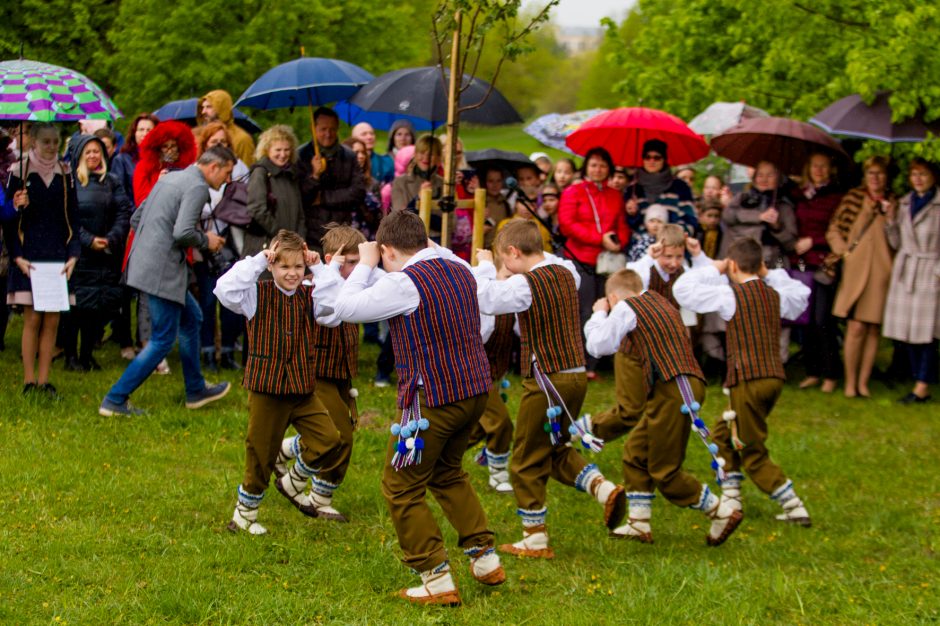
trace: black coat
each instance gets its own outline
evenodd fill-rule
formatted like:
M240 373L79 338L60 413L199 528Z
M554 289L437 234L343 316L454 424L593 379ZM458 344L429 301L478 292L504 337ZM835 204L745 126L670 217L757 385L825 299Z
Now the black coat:
M316 181L311 178L312 169L311 162L315 152L312 144L308 143L300 147L298 164L301 174L301 188L307 227L307 241L319 247L321 238L325 232L324 226L332 222L348 224L362 212L366 192L363 172L359 166L354 152L344 146L340 146L334 157L330 158L325 172Z

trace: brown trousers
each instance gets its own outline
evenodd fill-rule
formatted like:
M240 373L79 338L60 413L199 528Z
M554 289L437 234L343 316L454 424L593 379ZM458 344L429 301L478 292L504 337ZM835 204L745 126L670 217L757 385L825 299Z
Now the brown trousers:
M627 491L651 493L656 489L669 501L678 506L688 506L698 502L702 491L702 483L682 469L691 430L690 416L680 413L683 400L675 380L665 381L660 380L655 383L652 394L648 400L645 413L630 434L624 448L624 477ZM698 378L688 377L693 396L700 403L704 402L705 386Z
M639 357L618 352L614 356L616 407L593 416L592 421L593 433L606 441L611 441L630 432L637 424L643 416L647 405L647 391L644 379L645 375Z
M334 470L320 473L319 478L336 485L341 484L346 474L352 454L353 442L353 434L356 426L350 408L350 397L351 381L317 377L315 395L323 403L340 435L339 449L338 453L340 458L338 466Z
M430 421L430 429L420 432L424 442L421 463L396 470L390 465L398 442L398 437L390 437L382 480L382 490L404 555L402 562L420 573L442 564L447 558L441 531L426 500L426 490L430 489L451 525L457 530L459 547L493 546L493 532L488 529L486 516L462 464L470 433L484 411L487 395L480 394L461 401L434 408L427 407L422 398L421 415Z
M474 427L467 447L471 447L484 440L487 450L495 454L504 454L509 452L513 433L513 425L506 404L501 398L499 381L494 381L490 387L485 410L479 421Z
M731 432L726 422L719 420L713 431L713 439L719 447L719 455L726 460L725 471L734 472L744 470L758 488L769 495L787 481L782 469L770 459L769 452L765 444L768 434L767 418L775 405L783 389L784 381L776 378L763 378L749 381L743 381L730 388L730 404L736 414L738 437L745 445L743 450L735 450L731 441Z
M325 473L334 472L340 462L340 435L323 404L313 393L305 394L277 395L248 391L249 420L246 441L246 463L243 490L252 494L262 494L267 487L288 426L293 426L301 436L301 458L306 465Z
M570 437L568 430L570 421L563 412L561 419L561 442L553 447L549 435L544 428L548 420L546 413L548 406L547 398L533 377L523 379L523 393L516 422L510 470L511 481L519 508L527 510L540 510L545 506L547 482L550 477L568 486L574 486L576 478L587 463L583 457L572 447L565 445ZM586 373L552 373L549 378L563 399L572 416L578 417L586 394L587 386Z

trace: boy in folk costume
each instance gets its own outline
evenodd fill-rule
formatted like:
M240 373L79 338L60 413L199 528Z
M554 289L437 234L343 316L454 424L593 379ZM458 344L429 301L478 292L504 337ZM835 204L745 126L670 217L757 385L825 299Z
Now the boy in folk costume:
M424 497L429 488L458 534L459 543L469 557L472 576L482 584L497 585L505 581L505 574L493 547L494 538L485 514L461 464L471 432L485 409L491 378L481 335L475 282L469 267L446 249L430 245L423 222L413 213L401 211L386 215L378 228L376 242L359 244L360 262L340 289L336 302L336 314L341 320L361 323L388 320L399 380L398 404L402 417L393 427L381 486L407 565L421 574L422 585L399 592L402 597L414 603L460 605L460 597L450 571L441 532ZM387 273L367 286L380 257Z
M767 270L763 260L761 245L750 237L735 241L729 248L727 260L714 261L713 265L688 272L676 281L674 294L681 305L699 313L717 312L727 323L727 377L725 385L730 391L730 408L716 426L714 436L725 464L726 477L722 482L723 497L737 509L741 508L740 486L743 479L742 470L749 475L756 485L784 508L778 520L810 527L810 517L800 498L795 493L792 482L770 458L765 442L768 435L767 419L782 391L785 375L779 352L780 318L794 320L806 309L810 292L809 288L788 276L784 269Z
M330 226L322 240L325 264L318 264L313 268L315 284L314 297L327 314L318 316L314 325L311 345L313 362L317 380L315 393L327 409L340 435L341 462L334 471L311 477L310 503L317 509L318 518L343 522L349 521L332 506L332 494L345 478L353 448L353 435L357 420L356 398L359 393L351 384L358 371L359 333L357 324L339 321L334 312L330 291L335 293L359 262L358 245L367 240L358 230L348 226ZM296 458L301 448L301 434L283 440L275 468L278 478L289 473L296 488L302 488L301 483L305 482L301 472L288 470L289 461ZM325 280L325 274L330 274L329 280Z
M701 246L697 240L687 236L681 226L674 224L665 224L660 231L656 243L649 247L646 254L636 262L626 264L627 268L636 272L643 280L643 289L655 292L666 298L676 309L680 308L672 294L674 282L688 268L684 258L687 250L692 260L692 267L702 267L710 264L711 260L701 252ZM695 315L684 315L685 325L696 325Z
M706 539L709 546L721 545L739 525L743 514L711 492L708 486L700 482L682 468L691 429L701 431L696 414L705 396L704 376L694 357L688 335L678 311L660 294L643 288L641 278L634 271L625 269L612 274L606 284L607 298L598 300L594 306L594 313L585 326L586 350L598 358L619 352L633 354L642 366L640 376L627 379L617 372L618 397L622 385L630 386L624 394L639 399L638 414L626 415L622 425L610 424L623 430L635 423L624 446L624 472L629 508L628 522L612 531L610 536L652 543L651 506L655 488L674 505L702 510L712 523ZM594 420L592 431L600 437L607 429ZM717 471L723 462L716 460Z
M224 307L247 317L248 356L243 383L248 390L249 420L246 442L246 467L244 480L238 489L238 499L229 530L245 530L252 534L263 534L267 530L257 522L258 508L268 484L285 431L292 425L304 438L297 461L291 471L303 477L301 488L296 488L288 475L274 484L305 515L316 518L317 510L303 490L307 479L321 473L335 472L342 460L340 436L323 404L314 394L316 378L310 354L315 305L311 295L312 288L301 284L306 268L319 263L318 255L308 251L302 237L282 229L272 241L269 249L238 262L218 280L214 293ZM257 281L266 270L271 272L273 280Z
M546 529L546 488L549 477L590 494L604 507L604 523L610 529L617 528L625 513L626 505L623 488L605 479L595 464L590 464L568 443L570 434L575 435L594 450L599 450L603 442L593 438L575 417L581 409L587 386L584 355L578 320L578 275L572 262L542 252L540 233L534 223L522 220L507 224L497 236L494 246L506 268L515 275L504 281L495 281L496 270L492 263L492 252L478 251L479 265L476 269L480 307L486 315L517 313L521 335L521 364L524 389L516 422L510 476L523 524L523 538L518 542L501 546L501 550L518 555L547 558L554 557Z

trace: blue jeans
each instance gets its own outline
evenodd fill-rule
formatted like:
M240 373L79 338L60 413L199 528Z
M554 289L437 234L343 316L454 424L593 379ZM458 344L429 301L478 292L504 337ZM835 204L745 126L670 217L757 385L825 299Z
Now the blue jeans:
M130 396L151 374L160 362L168 355L177 339L179 337L179 352L187 397L193 395L204 389L206 385L200 366L200 351L199 336L202 319L200 307L194 297L187 292L184 306L172 301L152 295L148 295L152 332L150 340L145 348L128 365L121 377L108 392L106 399L115 404L122 404L128 400Z

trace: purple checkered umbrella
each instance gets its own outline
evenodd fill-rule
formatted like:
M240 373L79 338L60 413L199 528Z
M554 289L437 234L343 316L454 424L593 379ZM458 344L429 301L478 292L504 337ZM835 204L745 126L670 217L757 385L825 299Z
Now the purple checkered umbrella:
M86 119L113 120L123 115L99 86L84 75L70 69L25 59L0 61L0 119L36 121L41 122L74 121Z

